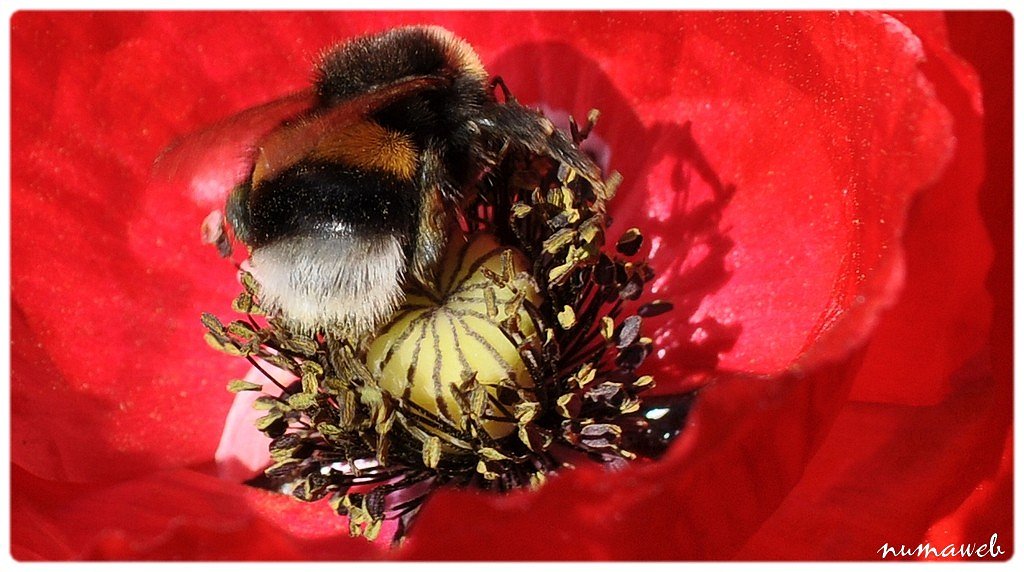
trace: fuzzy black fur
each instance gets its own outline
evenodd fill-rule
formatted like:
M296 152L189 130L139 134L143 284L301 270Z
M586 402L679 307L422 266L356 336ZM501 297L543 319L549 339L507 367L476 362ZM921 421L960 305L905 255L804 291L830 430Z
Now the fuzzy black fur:
M493 103L484 78L467 72L467 62L462 61L454 39L445 37L426 27L406 27L355 39L330 52L324 59L318 70L316 89L322 106L326 107L357 98L375 89L414 77L431 77L443 79L442 87L421 91L372 113L372 118L384 127L411 135L421 150L440 147L453 181L462 181L472 176L473 154L480 151L477 146L479 129L472 120Z
M385 173L363 171L335 163L316 161L303 161L283 173L251 190L248 197L249 214L247 222L249 246L258 247L276 240L304 234L332 234L335 223L341 223L353 232L364 234L394 234L405 238L407 244L414 227L418 203L413 181L404 181Z

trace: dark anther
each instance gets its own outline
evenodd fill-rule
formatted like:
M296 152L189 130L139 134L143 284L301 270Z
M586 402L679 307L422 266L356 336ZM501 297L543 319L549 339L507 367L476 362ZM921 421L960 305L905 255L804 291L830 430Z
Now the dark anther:
M604 382L588 390L586 394L586 398L596 401L610 402L613 398L621 392L623 388L622 383Z
M635 370L643 361L647 356L649 352L649 347L640 344L636 344L623 349L616 358L615 362L618 367L631 371Z
M366 508L371 517L376 518L382 518L384 514L385 504L385 496L380 489L375 489L366 496Z
M616 344L618 348L623 348L632 344L638 339L642 320L639 316L634 315L626 318L619 327L616 339Z
M603 286L613 284L615 280L616 267L613 261L606 255L602 254L597 263L594 273L595 280L598 284Z
M288 449L299 446L303 439L298 434L287 434L272 440L270 444L270 450L272 451Z
M263 430L264 434L273 439L283 436L288 427L287 421L282 418L276 420Z
M643 291L643 281L641 277L637 276L632 276L622 288L619 295L622 299L635 300L639 298Z
M658 300L642 305L638 310L638 314L642 317L654 317L670 311L673 307L671 303L663 300Z
M616 250L621 253L627 256L635 255L639 250L643 243L643 237L637 228L631 228L624 233L619 239L616 244Z
M617 425L595 423L584 427L580 430L581 441L585 442L588 446L597 449L602 448L611 447L618 443L621 432Z
M680 395L652 396L645 397L641 409L626 420L622 420L623 430L622 445L626 448L648 458L659 459L684 429L686 420L697 396L692 392Z
M503 386L497 387L496 395L497 399L503 404L508 405L513 405L519 401L519 396L517 391L511 387Z

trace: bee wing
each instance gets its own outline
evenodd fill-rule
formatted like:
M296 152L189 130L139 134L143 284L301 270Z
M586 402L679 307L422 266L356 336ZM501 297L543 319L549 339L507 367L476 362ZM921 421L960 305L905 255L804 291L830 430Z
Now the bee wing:
M236 185L252 176L253 182L273 176L293 164L314 149L333 131L365 118L369 114L408 95L442 85L447 79L435 76L414 76L372 90L363 95L329 107L326 111L314 114L317 98L314 89L304 90L247 110L174 142L157 157L151 172L154 181L187 190L198 204L222 205L226 196Z
M305 117L291 125L286 125L269 133L257 143L256 156L252 179L254 185L261 180L272 178L315 150L332 134L347 125L364 120L370 114L412 94L442 86L448 80L439 76L413 76L373 89L360 96L340 102L315 115Z
M186 191L197 204L222 206L226 196L234 186L248 177L253 165L253 153L258 141L284 122L307 112L315 104L315 93L309 89L251 108L177 140L165 149L156 159L151 171L151 178L155 183Z

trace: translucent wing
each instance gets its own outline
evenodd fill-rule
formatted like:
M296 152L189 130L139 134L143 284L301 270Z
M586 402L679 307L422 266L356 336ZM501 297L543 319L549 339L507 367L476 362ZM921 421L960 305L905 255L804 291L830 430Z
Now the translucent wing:
M256 169L260 179L271 178L313 150L330 132L335 131L411 94L443 85L446 79L433 76L414 76L378 88L314 114L309 113L314 107L316 99L312 88L248 110L174 143L157 158L152 174L157 180L175 185L189 192L197 203L222 205L228 192Z
M258 142L288 120L302 115L314 106L315 98L313 91L309 89L249 109L175 141L156 158L151 173L154 182L176 189L179 194L187 196L200 205L221 207L232 188L248 176L252 169Z

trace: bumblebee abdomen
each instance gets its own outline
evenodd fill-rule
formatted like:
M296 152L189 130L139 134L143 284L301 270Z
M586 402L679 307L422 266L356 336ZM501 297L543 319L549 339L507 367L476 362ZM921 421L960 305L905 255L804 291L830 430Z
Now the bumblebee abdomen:
M304 235L395 235L407 241L414 227L419 201L414 181L380 169L363 169L334 161L308 160L296 164L272 179L261 183L249 191L245 224L249 237L250 246L257 248L281 239Z
M371 235L357 233L350 235L300 235L284 238L252 252L251 271L261 285L260 307L273 314L279 312L293 330L310 335L319 330L330 330L358 337L372 330L391 315L404 296L401 287L405 272L405 257L402 245L396 235Z

